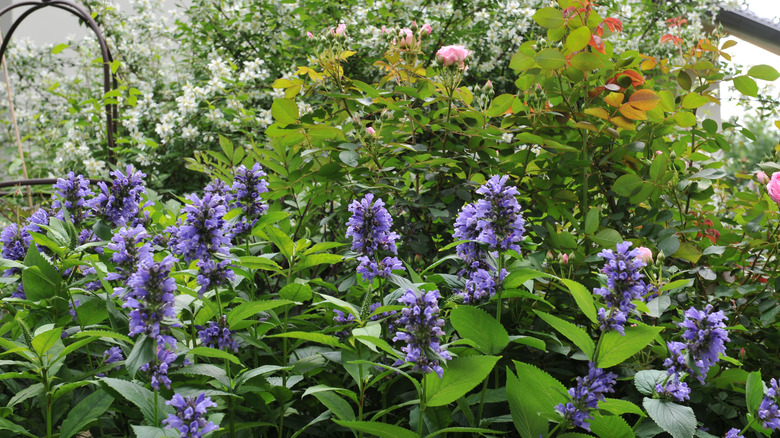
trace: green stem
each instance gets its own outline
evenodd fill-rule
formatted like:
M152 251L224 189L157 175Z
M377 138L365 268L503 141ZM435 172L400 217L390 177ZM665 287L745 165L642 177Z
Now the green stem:
M153 418L154 422L153 427L157 427L159 423L158 419L159 417L158 407L159 391L156 389L154 389L154 401L153 410L154 416ZM154 340L154 359L156 363L158 356L157 352L158 350L158 342L156 338Z
M417 429L418 435L421 438L423 437L423 422L425 407L426 409L425 402L425 397L426 395L424 377L421 382L420 404Z
M45 394L46 404L46 433L47 438L52 438L52 402L48 376L47 370L45 367L42 371L41 375L43 382Z
M478 428L481 423L482 416L483 414L483 410L489 378L487 376L484 381L482 386L479 406L477 419L475 424Z

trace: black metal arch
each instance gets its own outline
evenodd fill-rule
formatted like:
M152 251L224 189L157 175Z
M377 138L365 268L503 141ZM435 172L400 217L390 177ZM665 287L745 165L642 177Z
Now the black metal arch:
M40 9L51 6L68 12L85 22L96 35L103 59L104 93L118 88L118 82L111 68L113 59L106 41L97 24L86 7L68 0L28 0L7 6L0 10L0 17L18 8L28 7L14 22L4 36L0 48L0 59L4 56L11 37L21 23L30 15ZM115 145L115 135L117 131L118 109L117 104L108 104L106 108L106 129L107 135L106 158L111 162L111 152ZM0 187L41 185L56 183L56 178L34 179L0 182Z

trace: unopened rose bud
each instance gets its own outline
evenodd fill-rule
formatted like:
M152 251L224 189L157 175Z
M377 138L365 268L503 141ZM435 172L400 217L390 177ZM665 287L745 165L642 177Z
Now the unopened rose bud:
M428 35L432 33L432 28L430 24L427 23L422 26L421 31L424 35Z
M307 34L308 38L313 39L314 37L313 33L309 31L307 31Z
M335 29L333 28L330 29L331 34L335 36L343 36L344 32L346 29L346 24L340 23Z
M561 257L561 263L565 265L568 264L569 260L569 256L566 254L562 254Z
M756 177L759 182L763 184L767 184L769 181L769 179L765 172L761 171L759 171L756 173Z
M372 136L376 135L376 133L373 127L367 127L366 130L367 133Z
M487 90L491 90L493 89L493 85L491 81L491 80L488 79L485 85L485 89Z
M648 248L641 246L637 248L638 254L636 258L642 261L646 264L650 264L653 260L653 256L652 251Z

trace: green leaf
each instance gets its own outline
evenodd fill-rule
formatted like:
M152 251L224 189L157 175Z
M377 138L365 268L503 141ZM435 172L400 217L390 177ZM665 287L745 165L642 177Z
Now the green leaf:
M496 117L501 115L505 113L511 106L515 96L510 94L502 94L495 97L491 102L489 107L486 112L486 115L490 117Z
M622 237L620 235L615 229L605 228L595 235L590 237L593 241L602 247L607 248L614 248L619 243L623 241Z
M515 426L523 438L537 438L541 435L546 435L548 430L548 420L560 420L560 416L553 408L560 403L566 403L569 399L567 389L558 381L547 373L532 365L520 362L514 361L517 372L517 380L513 380L514 376L508 369L507 393L512 416Z
M302 269L317 265L324 264L332 265L340 262L343 258L343 256L336 254L319 253L317 254L313 254L302 257L302 259L297 262L295 266L296 269Z
M556 28L561 28L564 24L564 18L562 13L559 9L551 7L547 7L538 10L532 17L534 21L542 27L551 29Z
M592 322L597 323L597 311L593 299L593 295L581 284L573 280L562 278L560 280L568 289L580 309L587 318Z
M760 371L750 372L747 378L746 385L746 405L750 414L756 417L759 406L764 396L764 391L761 373Z
M34 438L38 438L38 436L33 434L29 432L22 426L16 424L9 420L5 418L0 418L0 430L8 430L18 435L22 435L28 437Z
M174 429L168 429L161 427L146 426L136 425L132 425L133 432L137 438L176 438L181 435Z
M136 343L127 358L125 364L130 378L134 378L138 370L143 364L151 362L155 358L154 343L149 338L143 335Z
M439 435L451 433L459 433L464 434L468 433L472 434L476 433L482 435L489 436L498 433L491 429L480 428L474 427L461 427L458 426L454 427L448 427L434 431L424 438L431 438L435 437ZM426 415L427 418L427 412Z
M40 357L44 356L57 341L61 340L62 328L55 328L36 335L32 340L32 350Z
M283 333L267 336L270 337L279 337L299 339L318 343L335 347L341 347L341 341L336 337L319 333L315 333L298 331L293 331L291 332Z
M148 424L155 424L154 393L137 383L118 379L105 377L99 381L111 388L128 401L138 407ZM173 413L173 407L164 404L165 399L159 396L157 405L158 411L158 418L155 420L158 422L167 417L168 413Z
M282 299L297 302L302 302L311 300L313 296L313 292L310 286L306 284L292 283L284 286L279 292L279 297Z
M583 351L592 362L596 346L590 336L586 331L572 323L552 315L535 310L533 311L543 320L563 335Z
M582 26L575 29L570 32L566 39L565 48L571 53L578 52L583 49L587 46L591 38L591 34L590 29L586 26Z
M695 244L689 242L685 242L680 244L680 246L677 251L674 252L674 257L686 260L692 263L697 263L701 256L701 252Z
M276 262L271 259L265 257L249 256L243 256L239 258L239 265L251 270L265 270L277 272L280 272L282 269Z
M696 417L691 407L683 406L666 400L643 398L643 405L651 418L655 421L657 425L676 438L693 438L696 428Z
M593 234L597 229L600 221L599 216L599 208L591 207L588 212L585 219L584 230L585 234Z
M350 404L333 391L326 391L322 392L317 392L312 394L339 419L347 421L354 421L356 417L353 409Z
M534 59L541 68L548 70L553 70L558 69L566 65L566 59L558 49L550 48L541 50Z
M81 431L90 423L98 418L110 407L114 400L112 396L102 389L98 389L79 402L68 414L62 424L60 435L61 438L69 438Z
M496 319L480 308L469 306L459 306L453 309L450 316L450 320L453 326L462 338L472 340L476 348L484 354L497 355L509 344L509 337L505 328Z
M467 393L484 380L499 360L499 356L467 356L456 358L447 362L442 378L438 377L435 373L429 373L425 375L423 383L425 386L426 406L443 406L453 402Z
M663 384L670 375L665 371L655 370L641 370L634 375L634 384L638 391L643 394L649 396L653 395L656 391L657 384Z
M601 58L597 55L593 53L589 52L579 52L572 56L570 60L570 63L572 67L578 70L586 72L601 68L603 65Z
M192 349L187 353L197 356L222 359L226 359L235 364L241 365L240 360L234 355L228 352L221 350L203 346L199 346Z
M613 191L622 196L629 197L636 195L640 192L645 184L645 180L634 174L625 174L618 178L613 185Z
M80 332L75 333L70 336L74 338L87 337L103 337L123 341L129 344L133 344L132 339L122 334L109 331L105 330L85 330Z
M741 93L746 96L757 97L759 88L755 80L747 76L738 76L733 78L734 87Z
M272 104L271 112L274 119L284 125L296 123L299 117L298 107L294 100L285 98L283 99L275 99Z
M602 411L607 411L614 415L632 414L637 415L642 417L646 417L646 415L640 407L630 401L618 399L607 398L598 403L598 409Z
M22 270L22 280L27 298L32 301L37 301L55 296L60 291L61 276L54 266L40 254L34 242L31 242L24 260L24 264L29 268Z
M643 349L648 346L651 342L663 329L662 327L653 327L641 324L635 326L625 327L625 336L615 331L606 332L602 336L598 350L596 353L596 366L600 368L608 368L617 365L621 363Z
M230 382L224 369L215 365L209 364L194 364L178 368L170 372L170 374L180 374L190 376L196 375L208 377L215 379L221 383L226 387L230 387ZM240 385L236 384L237 388Z
M344 427L355 430L371 434L381 438L419 438L417 434L407 429L395 425L377 422L361 421L349 421L337 420L333 419L336 423Z
M222 150L227 158L232 159L234 150L233 144L231 140L219 133L219 143Z
M51 51L51 54L55 55L61 53L61 52L69 47L69 44L64 43L60 43L53 47Z
M763 80L768 81L774 81L780 77L780 73L773 67L768 65L763 64L751 67L748 72L748 75L754 78Z
M696 117L693 113L685 111L681 111L675 113L673 117L678 126L683 127L690 127L696 125Z
M592 415L593 417L590 421L591 431L599 437L602 438L635 438L634 432L625 420L618 416L604 416L595 411ZM599 409L601 409L601 403L599 403Z
M276 227L269 227L265 229L267 238L277 246L284 257L288 260L292 260L294 253L295 245L288 235L280 229Z
M227 323L231 328L238 323L243 321L250 317L257 315L258 313L267 311L282 306L294 304L294 301L281 299L279 300L255 301L243 303L237 306L227 314Z
M693 109L698 108L708 103L709 103L709 99L695 92L689 92L682 100L682 104L683 108L689 109Z

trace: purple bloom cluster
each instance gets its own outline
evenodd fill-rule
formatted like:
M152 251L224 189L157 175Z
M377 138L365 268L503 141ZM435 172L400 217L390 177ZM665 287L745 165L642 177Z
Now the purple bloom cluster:
M143 178L147 175L139 171L133 172L132 166L127 165L125 175L119 170L115 170L110 173L114 177L110 190L104 182L98 182L99 193L87 203L95 212L96 216L104 218L116 226L123 226L129 223L138 214L141 196L145 191Z
M241 208L244 214L250 218L255 218L264 214L268 209L268 205L262 201L260 194L268 191L268 185L265 179L263 179L266 175L259 163L255 163L250 171L243 164L237 168L232 188L235 192L233 199L236 205Z
M124 360L123 352L120 347L115 346L105 350L104 355L103 364L109 364L117 362ZM100 377L104 377L106 373L98 373L97 376ZM114 370L119 370L121 367L115 367Z
M231 265L230 260L225 260L217 261L211 257L204 260L198 260L197 265L199 271L196 280L201 287L198 292L199 298L202 298L203 294L208 290L232 280L236 277L233 270L229 269Z
M616 382L617 377L614 373L606 372L602 369L597 367L591 362L589 365L589 372L587 376L576 378L577 386L569 389L568 393L572 397L572 401L565 404L560 404L555 407L555 410L560 413L563 418L565 423L577 427L590 431L590 425L588 421L592 419L591 411L598 408L598 402L605 399L604 393L614 392L613 387Z
M227 351L228 349L238 353L239 346L233 336L235 331L230 330L224 316L223 315L219 322L211 321L206 327L200 326L195 327L199 329L198 336L202 345L209 347Z
M483 301L493 296L506 274L505 270L497 274L495 267L488 262L488 256L497 256L496 251L512 250L520 251L519 244L523 238L525 224L516 196L520 194L515 187L507 185L508 177L495 175L476 191L482 198L472 203L464 205L455 222L453 237L457 240L469 240L456 246L456 254L465 261L466 268L460 271L459 275L466 278L464 290L458 292L466 303Z
M226 212L224 198L216 194L206 193L202 199L194 194L189 194L186 198L192 203L185 206L182 211L187 215L185 221L178 229L171 227L173 234L171 238L171 246L174 252L183 256L188 263L194 260L203 260L209 258L216 253L227 254L230 244L230 240L226 235L224 216Z
M423 289L419 295L408 289L398 301L408 306L402 310L401 316L396 323L403 327L402 331L398 331L392 341L405 341L407 345L400 349L406 353L405 360L414 364L413 370L425 373L434 372L441 378L443 374L443 369L439 363L440 359L451 359L449 352L440 346L439 337L445 334L442 329L444 322L439 316L438 300L440 296L438 290L433 290L426 293Z
M172 318L176 316L173 304L176 285L174 279L170 277L170 272L175 260L172 256L167 256L161 261L155 262L150 254L148 257L139 261L137 271L131 275L127 282L126 292L124 296L125 302L122 306L132 309L129 315L129 327L131 336L141 333L145 333L152 337L157 337L160 333L160 324L164 317Z
M780 430L780 409L778 405L780 405L780 389L778 386L778 381L774 378L772 378L767 393L762 400L758 410L758 416L763 422L763 427L776 431Z
M384 202L378 197L374 202L374 195L368 192L362 200L355 200L350 204L349 211L353 213L348 222L346 237L352 237L352 250L361 255L357 258L360 263L357 272L361 274L364 281L371 283L375 277L386 278L391 274L393 269L404 270L403 264L396 257L388 256L379 261L378 250L397 254L396 240L400 237L397 233L390 231L393 221L385 206Z
M726 434L724 438L745 438L744 436L740 434L740 430L735 428L731 428Z
M151 255L151 245L147 242L148 236L145 228L141 224L133 228L128 227L124 227L116 231L107 245L108 249L115 251L110 259L117 264L114 272L109 272L106 277L107 280L119 280L124 284L136 270L139 261L148 259ZM122 289L118 288L116 293L121 293Z
M166 404L175 407L177 411L176 414L169 414L168 418L163 421L167 429L174 428L178 430L181 438L199 438L208 433L213 431L218 430L218 426L204 418L207 412L207 408L218 406L212 400L203 393L195 397L184 397L177 393Z
M162 338L158 338L158 342L156 360L142 365L139 369L146 372L150 372L151 376L150 382L151 386L154 390L159 390L161 384L170 390L171 379L168 377L168 373L170 366L178 357L173 348L167 348L166 342L163 341Z
M32 239L29 234L15 224L10 224L0 232L0 240L3 244L2 257L9 260L20 261L25 258L27 250ZM18 272L18 269L12 269L6 270L5 276Z
M648 291L648 285L643 281L644 276L639 270L647 264L639 257L639 249L630 249L631 242L617 243L617 251L604 250L598 254L606 260L602 271L607 277L607 288L594 288L594 293L605 298L607 309L599 308L598 317L602 331L615 330L624 335L624 326L630 312L636 308L632 300L641 299Z
M89 181L81 175L75 175L74 172L69 172L65 178L58 178L57 183L52 186L55 190L53 198L52 208L57 211L56 217L64 221L65 211L67 211L72 222L77 225L81 223L87 216L89 208L88 201L94 195L89 186Z
M724 322L727 318L722 311L713 312L713 305L707 305L704 310L700 311L692 307L684 313L684 320L677 325L685 330L681 337L687 342L668 341L667 346L670 352L670 357L665 360L664 364L670 377L664 384L658 384L655 389L658 393L672 396L679 401L683 401L689 398L690 390L687 384L680 380L681 373L694 374L702 384L710 367L719 360L719 354L725 353L725 342L729 341Z

